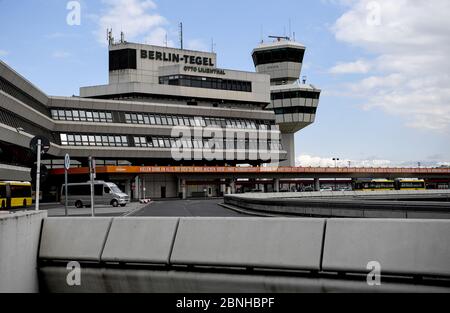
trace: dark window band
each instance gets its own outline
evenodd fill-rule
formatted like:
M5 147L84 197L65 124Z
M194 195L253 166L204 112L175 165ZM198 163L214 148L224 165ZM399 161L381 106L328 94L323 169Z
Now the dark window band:
M47 116L49 116L49 111L45 106L45 105L40 102L17 87L13 85L2 77L0 77L0 90L1 90L20 101L34 109Z
M184 75L175 75L169 76L160 77L159 83L165 85L179 86L200 88L213 89L226 90L231 91L252 92L252 83L248 81L231 80L215 78Z
M134 49L121 49L123 50L119 50L111 51L109 53L109 71L121 70L130 69L137 69L137 61L136 50Z
M308 107L300 106L298 107L290 107L278 108L274 109L276 115L291 114L316 114L317 110L317 108L315 107Z
M271 95L271 100L275 100L292 99L301 98L318 100L320 97L320 92L318 91L287 91L285 92L273 92Z
M281 49L275 49L263 51L258 51L253 54L253 58L255 66L266 64L285 62L289 62L302 63L304 58L305 51L304 49L286 48Z

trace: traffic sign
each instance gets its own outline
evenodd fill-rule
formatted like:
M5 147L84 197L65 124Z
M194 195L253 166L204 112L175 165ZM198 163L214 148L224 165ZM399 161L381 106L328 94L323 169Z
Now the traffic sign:
M66 170L69 170L71 166L71 160L69 154L66 154L65 157L64 165Z
M33 153L37 154L37 149L38 151L37 145L38 147L38 141L41 140L41 154L44 154L48 152L50 148L50 143L49 139L43 136L37 136L33 138L30 143L30 148L33 152Z

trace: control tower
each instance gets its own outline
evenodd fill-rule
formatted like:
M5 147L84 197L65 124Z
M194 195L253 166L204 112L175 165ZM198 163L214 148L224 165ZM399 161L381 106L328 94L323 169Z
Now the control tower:
M283 166L295 166L295 134L302 129L314 123L319 102L321 90L310 84L306 84L306 79L300 80L300 78L306 47L294 41L287 37L270 37L276 40L270 43L263 43L252 51L252 55L257 73L270 74L271 90L271 103L265 108L268 110L274 110L276 117L276 122L280 128L283 148L288 151L288 159L280 164Z

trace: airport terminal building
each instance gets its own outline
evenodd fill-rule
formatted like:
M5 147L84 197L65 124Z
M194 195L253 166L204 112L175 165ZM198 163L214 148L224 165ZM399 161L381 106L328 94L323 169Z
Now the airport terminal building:
M30 140L38 134L51 140L51 148L42 160L51 174L43 186L47 197L57 198L62 181L61 170L65 153L71 156L74 175L70 175L71 182L89 180L85 171L89 156L95 157L98 169L97 178L114 182L135 199L144 197L159 198L207 196L218 196L235 190L236 177L231 170L244 166L248 171L272 163L295 167L295 133L314 122L321 90L299 80L306 47L285 38L261 45L252 52L256 73L217 68L217 54L162 47L111 40L109 46L109 81L107 85L82 87L78 97L57 97L47 95L4 63L0 63L0 180L30 180L30 170L36 158L29 148ZM201 169L221 168L220 175L202 175L201 171L189 170L196 167Z

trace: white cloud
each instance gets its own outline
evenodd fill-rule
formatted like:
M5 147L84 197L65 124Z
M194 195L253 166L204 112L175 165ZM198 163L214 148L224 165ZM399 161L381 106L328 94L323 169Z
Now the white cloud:
M333 74L365 74L369 72L372 67L372 65L368 62L364 60L358 60L354 62L344 63L339 63L335 66L328 71Z
M411 168L418 167L418 161L398 161L379 159L375 158L361 159L341 159L335 163L333 160L333 157L324 157L308 155L301 155L296 157L296 166L305 167L335 167L336 163L338 167L347 167L350 165L351 167L374 168L378 168L407 167ZM424 160L420 162L422 167L432 168L444 166L450 166L450 162L437 160Z
M98 28L96 32L99 42L106 43L106 30L112 27L116 40L120 38L120 32L123 31L128 41L139 39L145 40L152 44L165 45L166 30L162 27L167 24L167 20L162 16L154 12L157 6L152 0L101 0L106 5L106 9L102 12L98 18Z
M301 155L296 158L296 166L307 167L335 167L335 162L332 157L325 158L316 156L306 155ZM393 162L388 160L358 160L342 159L336 162L339 167L345 167L349 166L349 162L352 167L388 167L393 166Z
M65 59L71 56L72 55L68 52L64 51L55 51L52 53L52 57L58 59Z
M367 109L379 108L390 114L403 117L406 121L406 125L416 128L446 132L450 130L450 47L450 20L447 15L450 10L450 0L394 0L349 0L345 1L333 0L348 7L347 11L338 19L332 29L337 40L362 48L367 52L377 55L371 60L367 60L362 63L358 60L352 63L339 64L329 71L341 73L367 72L370 76L347 85L347 95L366 98L363 107ZM378 23L371 23L374 13ZM370 63L371 67L363 67Z
M186 49L190 50L203 51L207 51L208 49L207 45L200 39L193 39L188 41L186 45Z

